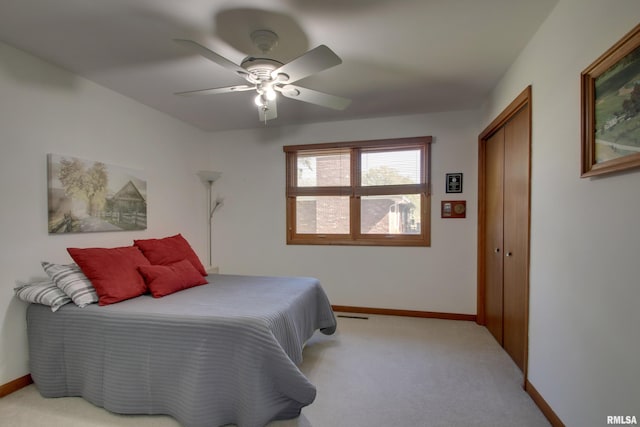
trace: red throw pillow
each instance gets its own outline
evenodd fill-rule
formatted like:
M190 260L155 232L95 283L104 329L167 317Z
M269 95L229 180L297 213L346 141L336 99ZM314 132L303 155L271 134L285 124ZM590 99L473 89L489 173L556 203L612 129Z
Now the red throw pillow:
M147 290L146 284L138 271L139 266L151 264L136 246L107 248L67 248L68 252L91 282L96 290L99 300L99 305L106 305L143 295Z
M152 265L169 265L177 262L186 259L194 266L201 275L206 276L207 272L194 251L187 241L181 234L159 239L154 239L134 240L134 245L139 248Z
M186 259L166 266L162 265L147 265L139 266L138 268L153 296L157 298L189 288L200 285L203 285L208 283L190 262Z

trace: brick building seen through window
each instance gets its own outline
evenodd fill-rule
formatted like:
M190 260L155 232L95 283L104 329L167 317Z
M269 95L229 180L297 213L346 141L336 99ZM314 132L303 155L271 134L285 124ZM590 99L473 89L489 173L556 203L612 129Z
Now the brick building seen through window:
M287 154L287 215L288 243L320 244L418 245L429 246L428 227L422 227L429 214L428 174L429 146L431 137L332 144L318 144L311 146L289 146L283 148Z

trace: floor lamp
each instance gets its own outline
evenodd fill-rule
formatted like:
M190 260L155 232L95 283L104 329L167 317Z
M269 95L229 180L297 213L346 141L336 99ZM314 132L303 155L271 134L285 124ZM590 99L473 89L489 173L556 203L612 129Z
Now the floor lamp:
M197 174L203 182L208 185L208 233L208 254L209 268L212 268L212 220L213 214L218 207L222 205L222 200L216 200L214 205L212 198L212 186L215 181L220 178L221 174L220 172L212 171L199 171Z

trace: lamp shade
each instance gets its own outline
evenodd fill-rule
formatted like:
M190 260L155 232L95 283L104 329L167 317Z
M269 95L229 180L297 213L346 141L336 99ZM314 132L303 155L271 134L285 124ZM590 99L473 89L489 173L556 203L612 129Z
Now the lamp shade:
M197 174L204 183L212 183L219 179L221 175L221 172L213 171L198 171Z

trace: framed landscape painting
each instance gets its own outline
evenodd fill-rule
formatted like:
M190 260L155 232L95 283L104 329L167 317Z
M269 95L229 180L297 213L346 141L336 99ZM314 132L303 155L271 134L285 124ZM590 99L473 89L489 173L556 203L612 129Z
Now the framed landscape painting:
M85 160L73 157L48 154L48 230L49 234L137 230L147 229L147 185L140 172L95 161Z
M585 70L581 73L582 123L582 158L581 177L587 177L640 167L640 25L638 25Z

